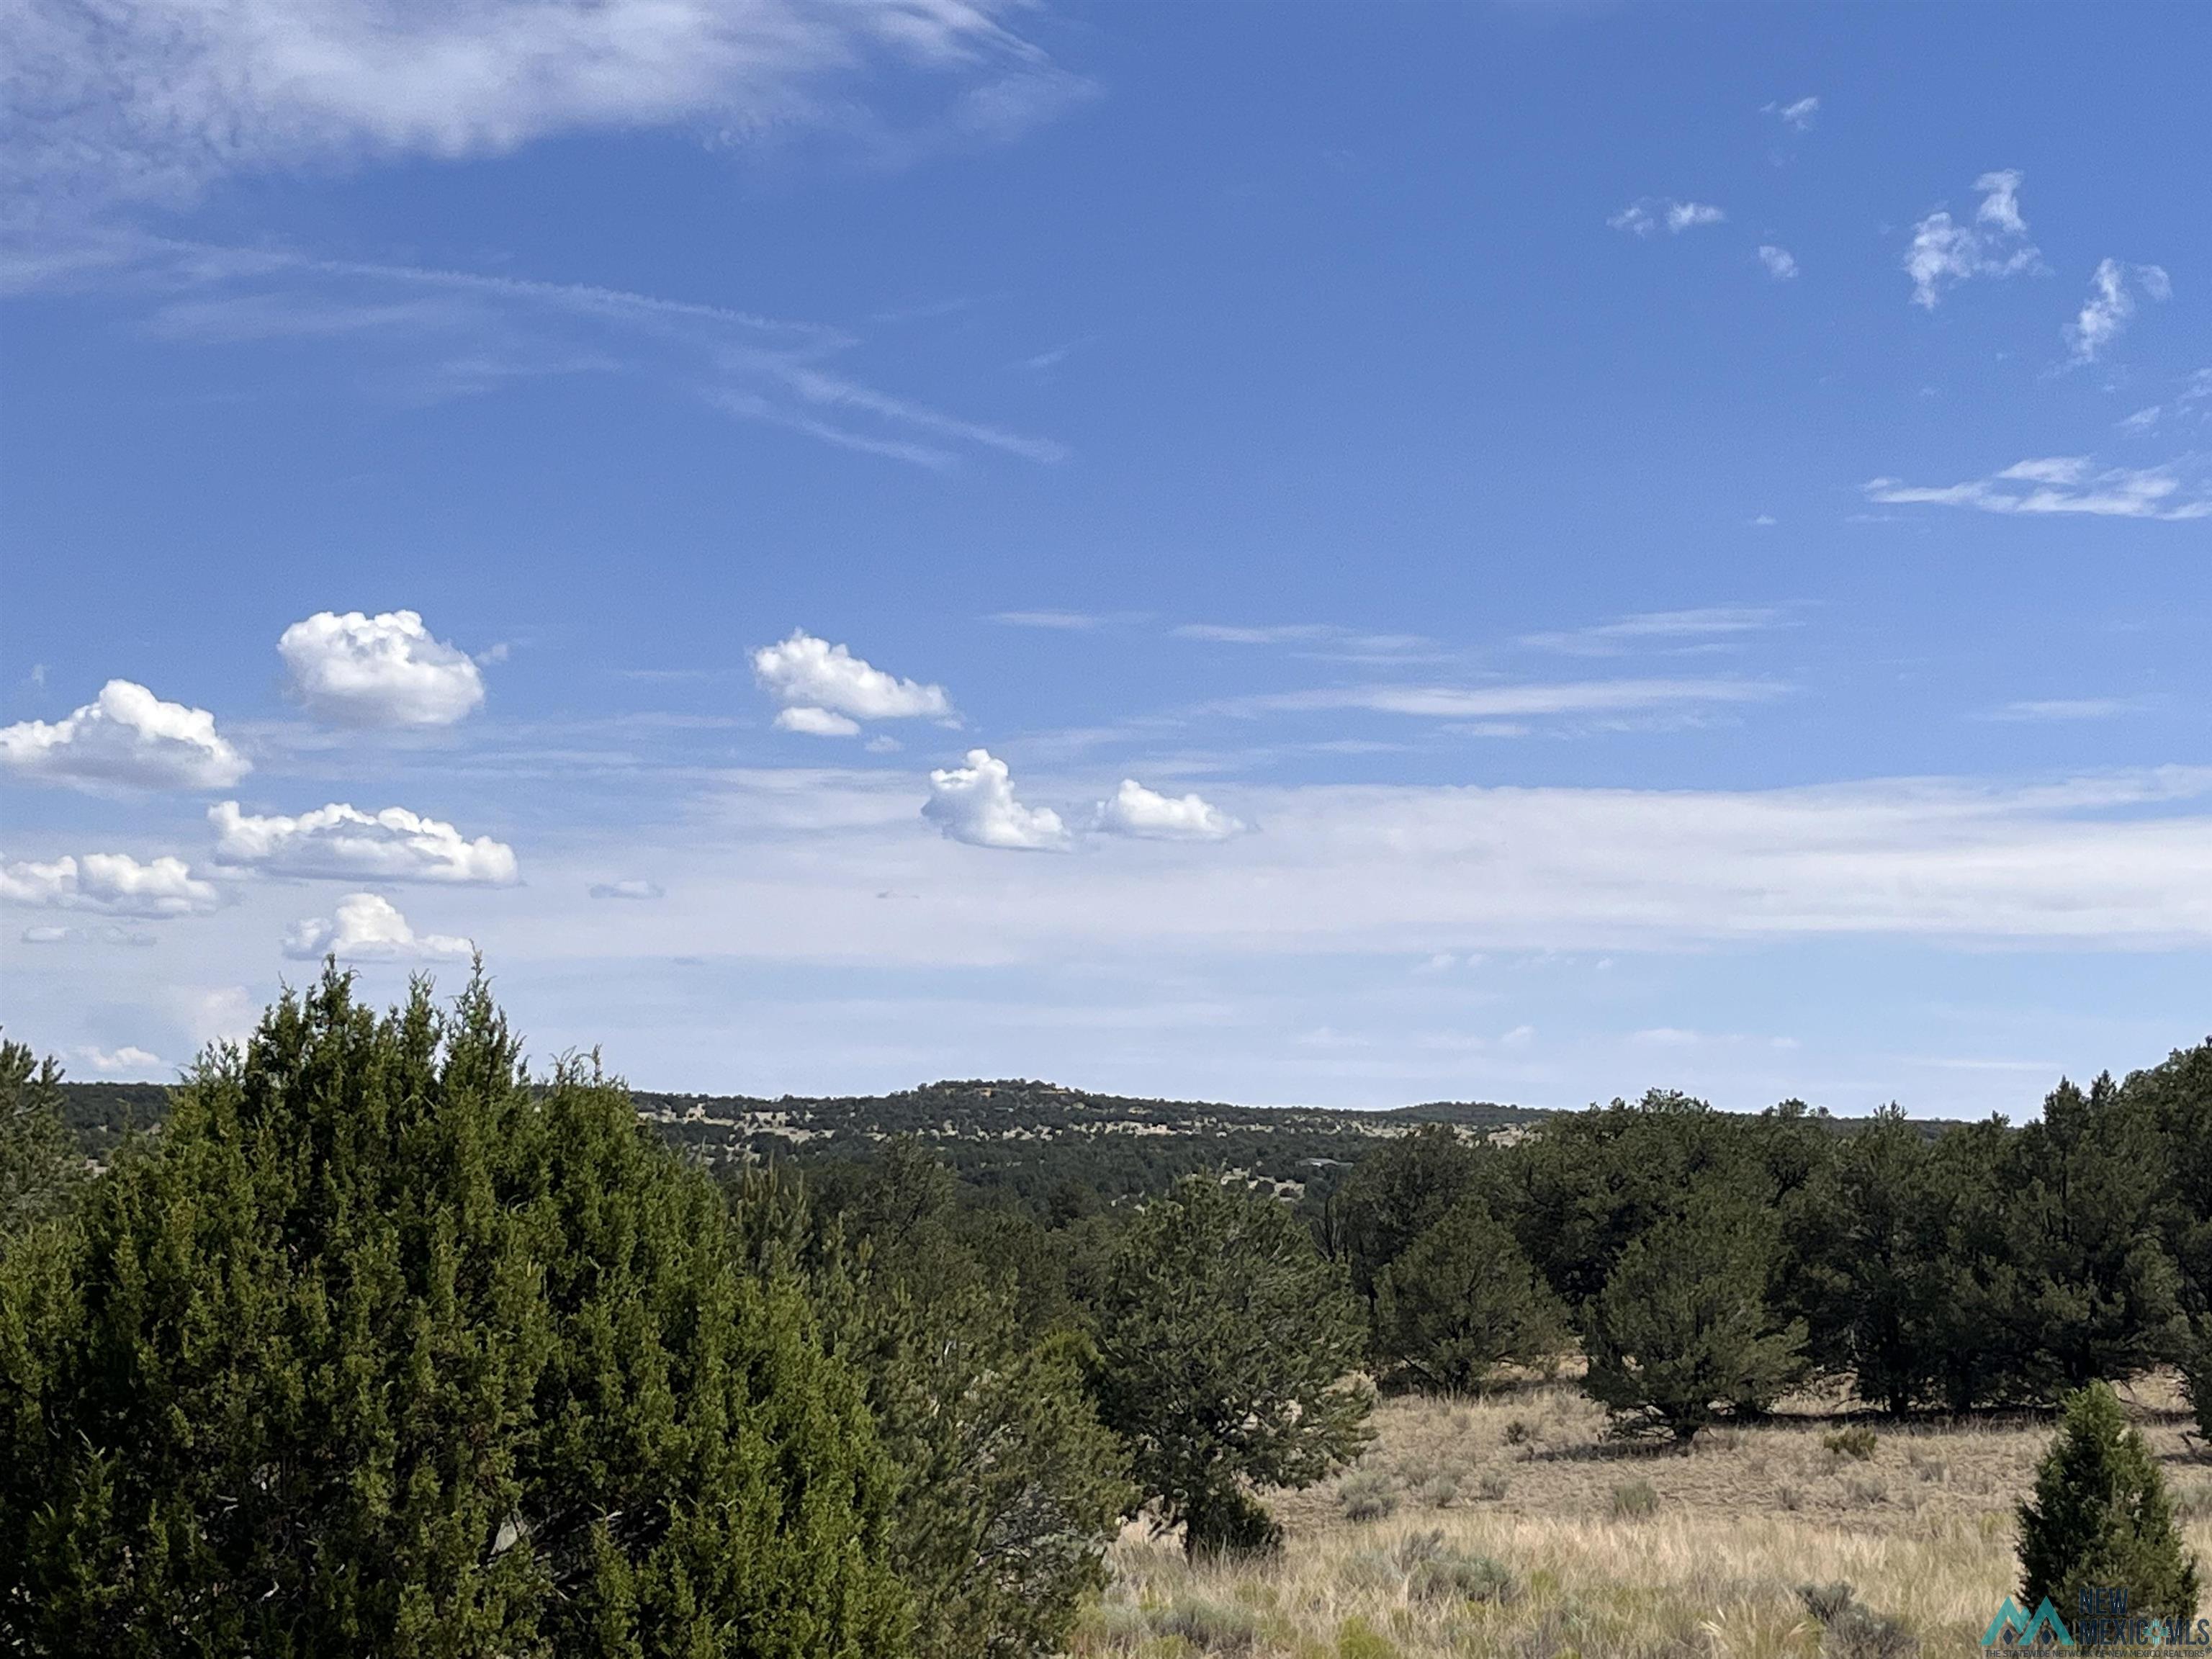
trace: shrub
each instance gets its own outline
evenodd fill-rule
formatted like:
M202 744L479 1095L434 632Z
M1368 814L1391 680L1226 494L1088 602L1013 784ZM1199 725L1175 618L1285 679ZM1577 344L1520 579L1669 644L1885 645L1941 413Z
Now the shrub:
M1347 1519L1359 1523L1386 1518L1397 1511L1401 1499L1396 1479L1380 1469L1361 1469L1348 1474L1339 1486L1339 1498Z
M1423 1546L1412 1551L1401 1547L1401 1556L1407 1557L1407 1594L1419 1601L1505 1601L1513 1599L1516 1589L1510 1574L1499 1563L1488 1557L1465 1555L1443 1544L1441 1534L1431 1534Z
M1879 1441L1875 1431L1865 1425L1852 1425L1824 1437L1822 1443L1826 1450L1839 1457L1862 1461L1871 1460L1877 1450Z
M1375 1628L1364 1617L1355 1614L1343 1620L1338 1630L1336 1644L1338 1659L1398 1659L1399 1650L1392 1642Z
M1616 1486L1612 1495L1612 1512L1616 1518L1636 1519L1646 1517L1656 1512L1659 1501L1656 1491L1649 1481L1641 1480Z
M1510 1478L1502 1473L1490 1472L1481 1476L1476 1485L1476 1496L1484 1501L1495 1502L1502 1499L1509 1493L1510 1484Z
M1415 1502L1426 1508L1436 1509L1448 1508L1461 1497L1461 1484L1459 1475L1447 1470L1425 1478L1412 1486L1411 1494Z
M1517 1446L1529 1443L1534 1436L1528 1424L1522 1419L1516 1417L1508 1420L1504 1429L1502 1436L1503 1443L1509 1446Z
M1240 1489L1207 1496L1188 1509L1185 1517L1187 1553L1194 1556L1211 1554L1261 1555L1279 1551L1284 1540L1283 1528L1260 1501Z
M1182 1638L1206 1654L1239 1654L1250 1651L1259 1640L1258 1620L1251 1610L1237 1604L1202 1598L1182 1600L1151 1615L1152 1628L1161 1636Z
M2059 1433L2040 1465L2033 1496L2018 1509L2023 1604L2033 1607L2046 1597L2069 1612L2079 1605L2080 1591L2094 1588L2124 1589L2130 1614L2156 1618L2194 1617L2199 1592L2197 1566L2183 1547L2163 1476L2139 1431L2126 1423L2117 1395L2101 1381L2067 1396Z
M1821 1653L1824 1659L1911 1659L1920 1651L1918 1640L1901 1620L1875 1613L1856 1602L1852 1585L1841 1582L1826 1585L1806 1584L1797 1593L1822 1630Z

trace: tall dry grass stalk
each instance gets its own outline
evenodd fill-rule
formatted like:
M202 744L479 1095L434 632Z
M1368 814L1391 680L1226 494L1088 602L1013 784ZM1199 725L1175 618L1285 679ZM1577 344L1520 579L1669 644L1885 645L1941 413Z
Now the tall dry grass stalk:
M1903 1620L1931 1653L1971 1652L2001 1599L2017 1586L2012 1512L2050 1436L2049 1425L2033 1418L1890 1429L1875 1419L1872 1455L1829 1447L1838 1425L1813 1408L1711 1437L1688 1456L1642 1452L1605 1441L1601 1413L1564 1384L1481 1402L1393 1400L1378 1412L1378 1442L1359 1468L1328 1486L1273 1500L1291 1536L1273 1561L1191 1565L1173 1540L1150 1540L1134 1528L1114 1549L1114 1581L1071 1644L1079 1659L1224 1654L1317 1659L1425 1659L1435 1656L1551 1659L1759 1659L1820 1654L1822 1632L1796 1593L1800 1584L1848 1582L1863 1606ZM2137 1391L2146 1431L2184 1502L2191 1547L2212 1563L2212 1468L2184 1443L2175 1403L2157 1389ZM1642 1486L1652 1501L1620 1502L1622 1490Z

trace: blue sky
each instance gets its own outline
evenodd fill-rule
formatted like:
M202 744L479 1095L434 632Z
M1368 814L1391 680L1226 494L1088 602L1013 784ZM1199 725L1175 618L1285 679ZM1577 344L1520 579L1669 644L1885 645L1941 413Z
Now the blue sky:
M1358 1105L1471 1097L1566 1105L1668 1084L1746 1109L1784 1097L1954 1115L2031 1110L2058 1074L2146 1064L2212 1029L2212 240L2203 88L2212 15L2188 7L1127 6L379 3L289 0L232 12L121 0L96 52L72 6L38 0L9 24L0 787L6 1021L82 1076L165 1077L335 950L382 995L479 947L537 1054L592 1045L640 1085L765 1093L878 1090L945 1076L1031 1075L1125 1092Z

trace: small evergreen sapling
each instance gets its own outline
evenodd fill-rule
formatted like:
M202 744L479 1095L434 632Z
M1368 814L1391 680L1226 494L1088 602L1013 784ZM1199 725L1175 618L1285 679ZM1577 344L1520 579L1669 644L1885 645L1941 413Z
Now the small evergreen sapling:
M2072 1619L2084 1589L2124 1589L2129 1615L2158 1619L2194 1618L2200 1589L2196 1564L2183 1547L2163 1477L2141 1433L2126 1422L2117 1395L2100 1381L2072 1394L2065 1401L2059 1433L2040 1465L2033 1496L2019 1508L2022 1606L2036 1607L2047 1596L2063 1618Z

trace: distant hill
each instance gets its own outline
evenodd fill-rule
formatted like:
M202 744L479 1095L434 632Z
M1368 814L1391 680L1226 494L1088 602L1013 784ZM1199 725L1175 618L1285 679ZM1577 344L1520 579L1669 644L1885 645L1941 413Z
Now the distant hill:
M75 1133L88 1155L104 1160L126 1132L155 1127L167 1115L169 1091L167 1085L140 1083L65 1082L60 1085L63 1121Z
M1437 1103L1382 1111L1291 1107L1254 1107L1103 1095L1031 1079L945 1080L880 1097L766 1098L638 1091L633 1096L641 1120L712 1164L753 1158L802 1164L864 1157L886 1139L904 1135L923 1141L969 1180L1039 1198L1070 1183L1112 1198L1155 1190L1182 1174L1200 1170L1231 1169L1300 1186L1317 1170L1349 1164L1374 1145L1431 1121L1482 1133L1524 1127L1547 1115L1535 1109L1485 1103ZM151 1128L166 1113L167 1090L156 1085L64 1083L64 1115L91 1154L104 1157L129 1127Z
M1286 1192L1352 1164L1378 1144L1426 1124L1448 1125L1465 1133L1515 1139L1555 1114L1545 1109L1488 1102L1435 1102L1375 1111L1313 1107L1260 1107L1103 1095L1032 1079L951 1079L879 1097L769 1098L634 1091L638 1115L670 1140L716 1165L757 1159L803 1165L865 1158L886 1139L908 1135L926 1144L967 1180L1044 1206L1085 1193L1109 1200L1157 1191L1187 1172L1226 1170L1273 1181ZM64 1083L64 1115L91 1154L104 1157L130 1127L151 1128L166 1113L167 1089L154 1084ZM1838 1132L1849 1133L1864 1120L1825 1119Z
M1350 1164L1370 1148L1424 1121L1451 1122L1480 1131L1521 1126L1546 1115L1528 1109L1489 1105L1419 1107L1384 1112L1299 1107L1254 1107L1103 1095L1031 1079L948 1080L881 1097L750 1098L636 1091L640 1115L714 1162L741 1155L801 1163L863 1157L884 1139L906 1134L927 1144L967 1179L985 1186L1004 1186L1032 1200L1048 1200L1060 1188L1076 1186L1112 1199L1156 1190L1184 1173L1224 1168L1300 1187L1318 1170Z

